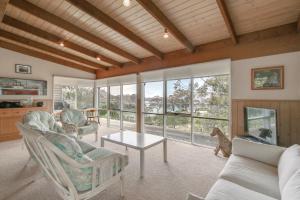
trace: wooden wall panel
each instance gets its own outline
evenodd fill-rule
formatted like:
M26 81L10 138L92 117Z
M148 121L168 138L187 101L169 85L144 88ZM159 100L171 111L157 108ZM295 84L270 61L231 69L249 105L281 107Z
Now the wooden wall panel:
M245 100L233 99L232 102L232 126L231 128L232 132L231 137L245 135L244 126L244 108L248 106L253 107L269 108L276 109L277 111L278 134L279 138L279 146L289 146L293 144L300 144L300 100Z

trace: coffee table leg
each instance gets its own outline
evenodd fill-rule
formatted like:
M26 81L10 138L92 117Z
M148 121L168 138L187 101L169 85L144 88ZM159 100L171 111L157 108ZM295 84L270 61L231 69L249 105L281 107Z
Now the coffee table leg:
M140 178L143 178L144 176L144 150L140 150Z
M163 143L163 148L164 158L164 162L167 162L167 139L165 139Z
M104 147L104 139L101 138L101 147Z

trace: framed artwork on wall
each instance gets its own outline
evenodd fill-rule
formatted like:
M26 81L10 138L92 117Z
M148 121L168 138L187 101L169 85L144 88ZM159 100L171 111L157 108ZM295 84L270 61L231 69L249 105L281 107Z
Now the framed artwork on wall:
M27 95L34 96L32 95L46 96L47 94L47 81L41 80L22 79L16 78L0 77L0 96L5 95Z
M280 89L284 89L284 66L275 66L271 67L257 68L252 68L251 71L251 89L254 90L261 90Z
M32 67L30 65L16 64L15 65L15 72L17 73L28 74L32 74Z

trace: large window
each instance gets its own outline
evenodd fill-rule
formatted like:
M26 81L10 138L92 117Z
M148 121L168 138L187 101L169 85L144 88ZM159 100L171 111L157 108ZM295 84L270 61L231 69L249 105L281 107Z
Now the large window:
M144 121L144 132L163 136L164 117L163 112L164 114L164 85L163 81L158 81L160 82L152 82L144 83L144 115L143 113Z
M136 84L133 84L129 85L123 85L122 105L122 126L123 130L135 130L136 128Z
M165 80L161 81L146 82L142 83L141 95L142 103L142 132L163 136L168 138L201 145L215 145L217 139L209 136L214 127L220 128L227 136L229 132L229 104L230 100L229 91L229 75L215 75L213 76L197 77ZM98 101L99 113L103 124L123 130L136 130L136 125L137 85L135 84L121 84L117 85L107 86L98 88Z
M54 110L57 111L63 110L64 108L81 109L91 108L94 107L94 81L92 80L78 79L74 78L60 77L54 77L53 93L54 105Z
M110 89L110 95L109 102L111 111L112 110L120 110L121 99L120 96L121 98L120 90L120 86L111 86Z
M191 111L191 107L190 102L191 104L191 79L180 79L178 80L171 80L167 81L167 112L176 113L190 113Z
M108 112L108 88L106 87L102 87L98 88L98 101L99 115L101 123L102 124L107 124Z
M229 75L218 75L216 76L170 80L155 82L148 82L144 83L144 132L162 135L169 138L203 145L215 145L216 139L209 136L214 127L218 127L226 134L228 134L229 102Z
M225 134L228 134L229 102L229 75L220 75L218 76L214 76L198 78L194 78L193 91L193 143L200 144L211 145L215 143L215 139L211 138L209 135L213 127L217 127L221 129Z
M92 87L78 87L77 90L77 109L85 109L94 107L94 88Z

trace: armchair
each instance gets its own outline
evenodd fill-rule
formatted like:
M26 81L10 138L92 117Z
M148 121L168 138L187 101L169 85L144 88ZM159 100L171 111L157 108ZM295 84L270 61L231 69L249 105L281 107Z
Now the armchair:
M85 143L81 141L81 145L73 138L66 135L53 132L46 132L44 133L36 129L33 129L23 124L19 123L18 128L22 134L27 147L45 174L53 183L60 196L65 200L85 200L95 196L113 184L121 181L121 196L124 196L123 192L124 182L123 178L124 168L128 163L128 157L119 153L102 148L97 148L87 144L87 143L84 150L81 146Z
M81 111L73 109L66 109L62 111L60 116L61 118L62 125L66 133L72 133L76 132L79 138L80 137L81 137L88 134L95 133L95 139L97 142L98 138L98 123L94 121L88 121L86 117Z

